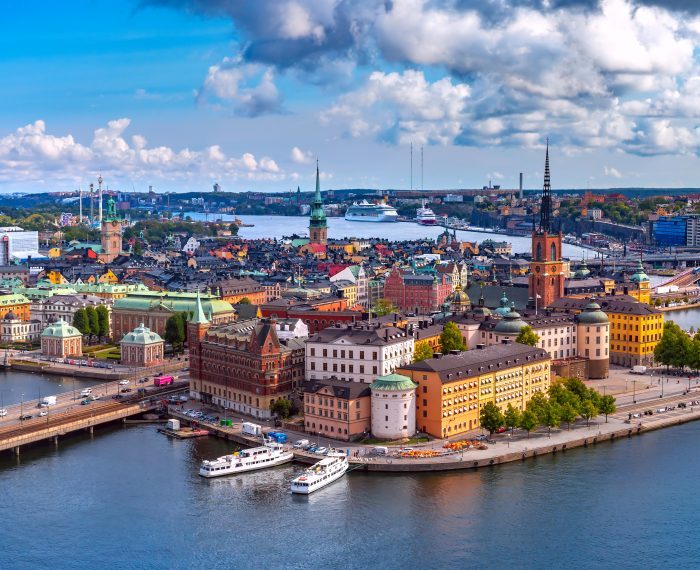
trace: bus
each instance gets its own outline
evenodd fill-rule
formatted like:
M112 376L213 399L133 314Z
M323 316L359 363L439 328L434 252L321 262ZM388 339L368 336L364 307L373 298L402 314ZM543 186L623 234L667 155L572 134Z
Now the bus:
M159 386L164 386L173 384L174 380L174 376L164 375L160 375L162 376L158 376L154 377L154 386L161 387Z

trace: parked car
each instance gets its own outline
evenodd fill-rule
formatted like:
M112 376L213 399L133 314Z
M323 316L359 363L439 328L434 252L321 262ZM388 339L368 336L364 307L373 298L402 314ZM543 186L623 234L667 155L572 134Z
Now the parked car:
M309 444L309 441L305 439L300 439L295 442L293 446L296 449L300 449Z
M90 400L89 399L85 399L81 401L81 405L86 405L90 404Z
M32 419L33 416L30 414L23 414L22 416L21 414L19 418L21 422L22 421Z
M123 379L118 382L118 384L121 386L125 386L129 385L129 380L127 379Z
M43 409L39 412L38 416L43 417L48 415L48 410L44 409Z
M319 447L315 449L314 453L318 454L325 455L329 452L328 448L324 447Z
M1 409L0 410L0 417L3 417L7 415L7 409L3 408Z

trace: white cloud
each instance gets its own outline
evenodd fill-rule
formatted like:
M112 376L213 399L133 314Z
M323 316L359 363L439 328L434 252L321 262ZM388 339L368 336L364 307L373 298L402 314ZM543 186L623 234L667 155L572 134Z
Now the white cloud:
M292 161L298 164L310 164L313 159L313 154L309 151L304 151L296 146L292 148L290 157Z
M164 146L148 147L146 137L136 134L131 137L131 144L123 137L131 121L126 117L107 122L106 126L95 129L92 142L88 145L77 142L72 135L59 136L48 133L44 121L38 120L0 138L0 181L27 182L50 179L57 185L72 182L78 183L97 172L117 183L125 184L134 181L148 182L153 180L203 183L215 179L219 180L276 181L285 179L286 175L274 160L266 155L259 159L248 151L239 157L229 156L216 144L202 150L174 149Z
M605 176L607 176L619 179L622 178L622 173L621 175L620 171L613 167L604 166L603 171Z

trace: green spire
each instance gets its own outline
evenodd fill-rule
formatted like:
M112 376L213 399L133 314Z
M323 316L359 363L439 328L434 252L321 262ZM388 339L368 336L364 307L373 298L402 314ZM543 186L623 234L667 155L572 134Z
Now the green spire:
M114 221L119 220L116 211L116 204L114 199L111 195L107 201L106 213L103 215L104 221Z
M310 227L322 228L327 226L327 222L325 213L323 210L323 201L320 188L320 179L318 162L317 160L316 181L316 185L314 198L312 205L310 220Z
M190 322L193 324L208 324L209 320L205 316L201 301L199 289L198 291L197 289L196 306L192 320Z

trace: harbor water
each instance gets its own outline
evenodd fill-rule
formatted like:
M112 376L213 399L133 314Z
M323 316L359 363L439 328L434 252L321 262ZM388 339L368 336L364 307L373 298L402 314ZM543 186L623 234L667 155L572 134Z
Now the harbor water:
M385 239L394 241L417 240L425 238L436 239L445 229L440 226L423 226L413 222L383 223L357 222L347 221L343 218L328 218L328 234L330 238L339 239L351 237ZM253 227L240 227L239 236L250 239L279 238L292 235L308 236L308 228L309 218L304 216L249 216L243 215L239 217L244 223L253 224ZM529 236L511 236L489 232L462 231L457 229L457 236L460 241L480 242L489 239L511 243L513 247L513 253L529 253L531 248L531 240ZM584 254L589 258L596 254L575 245L563 244L563 255L574 260L580 260ZM213 214L209 214L207 218L213 221L224 215L224 221L232 221L236 216ZM185 214L196 220L205 220L207 216L202 213L190 212Z
M155 426L110 427L61 441L57 449L48 444L26 448L18 458L8 453L0 455L0 549L5 567L14 569L59 568L84 569L98 568L348 568L611 568L638 565L648 568L691 568L700 566L700 546L695 525L700 509L700 498L694 487L700 465L696 442L700 435L700 423L690 423L630 439L480 471L408 475L352 473L308 497L290 495L289 483L303 467L296 465L217 479L203 479L196 474L200 461L232 450L230 443L212 439L175 441L158 434Z

